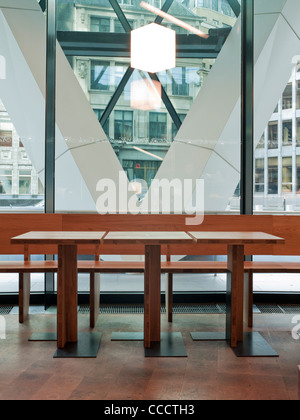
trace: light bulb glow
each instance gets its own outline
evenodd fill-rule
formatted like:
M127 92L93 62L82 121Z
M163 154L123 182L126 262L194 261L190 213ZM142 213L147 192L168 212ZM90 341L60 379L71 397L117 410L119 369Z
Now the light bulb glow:
M131 83L131 96L130 94L131 102L131 107L137 109L146 111L149 110L157 109L161 108L161 86L160 82L146 79L141 79L143 80L138 80Z

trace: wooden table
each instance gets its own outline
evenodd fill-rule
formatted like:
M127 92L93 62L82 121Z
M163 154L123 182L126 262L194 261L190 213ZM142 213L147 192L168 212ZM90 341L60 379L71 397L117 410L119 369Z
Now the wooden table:
M186 356L186 353L182 338L180 333L161 333L161 244L190 244L194 241L186 232L153 232L131 231L129 232L109 232L103 240L104 243L117 245L122 244L143 244L145 247L145 263L144 286L144 332L143 337L146 357L175 356L179 357ZM133 333L133 337L141 337L139 334ZM134 339L127 334L125 339Z
M275 356L277 355L259 333L244 333L244 302L246 296L247 288L244 288L244 246L247 244L259 244L263 245L274 244L282 244L285 239L262 232L212 232L200 231L198 232L189 232L189 235L193 238L196 243L207 244L227 244L227 265L228 263L226 302L226 329L225 338L230 344L238 356ZM195 333L191 336L195 339L208 339L212 337L220 338L220 335L214 335L203 333Z
M84 244L99 246L106 232L100 232L82 231L78 232L72 231L32 231L11 239L11 244L22 244L27 245L38 244L43 245L48 244L57 245L58 249L57 299L57 351L53 357L96 357L99 349L101 334L97 333L80 333L78 336L77 293L77 245Z

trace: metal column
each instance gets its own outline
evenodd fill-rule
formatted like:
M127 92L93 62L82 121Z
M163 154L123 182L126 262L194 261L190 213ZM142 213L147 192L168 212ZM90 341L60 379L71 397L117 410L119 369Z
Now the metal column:
M56 85L56 0L47 0L46 14L47 18L46 45L46 92L45 96L46 100L45 109L45 213L55 213L55 127L56 123L55 114L55 103L56 97L55 93ZM54 275L48 272L45 276L45 308L49 307L51 303L51 297L54 293ZM45 259L53 259L53 255L46 255Z
M254 34L254 0L242 0L241 7L241 95L241 206L240 210L241 214L253 214L253 154L254 150L253 141L253 125L254 114L253 109L254 75L254 44L253 40Z

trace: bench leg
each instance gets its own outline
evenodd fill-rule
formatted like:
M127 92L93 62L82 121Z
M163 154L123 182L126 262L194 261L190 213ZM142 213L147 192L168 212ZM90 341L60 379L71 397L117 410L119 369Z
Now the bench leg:
M91 274L90 272L90 328L94 328L99 314L100 300L100 275L101 274L92 272Z
M22 323L27 319L29 313L30 299L30 274L28 273L19 273L19 322Z
M253 273L254 272L250 271L244 274L244 320L250 329L251 328L253 327Z
M165 294L165 299L166 311L168 322L172 322L173 318L173 273L167 273L166 275Z

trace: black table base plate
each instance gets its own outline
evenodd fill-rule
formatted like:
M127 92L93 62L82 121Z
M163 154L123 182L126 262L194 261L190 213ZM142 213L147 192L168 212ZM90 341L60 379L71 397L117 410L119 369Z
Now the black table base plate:
M151 344L151 348L145 348L145 357L187 357L185 346L183 340L181 332L162 332L161 335L161 342L156 342Z
M142 332L113 332L111 337L111 341L143 341L144 339L144 333Z
M29 341L57 341L57 333L33 333L28 340Z
M75 343L67 343L63 349L57 349L53 357L56 358L96 358L100 347L100 343L102 335L102 333L86 332L88 333L78 333L78 341Z
M237 348L232 348L237 357L278 357L278 355L263 337L260 333L256 332L247 332L243 334L243 341L238 343Z
M214 341L225 340L226 338L226 334L223 332L191 332L190 334L193 340L196 341Z

